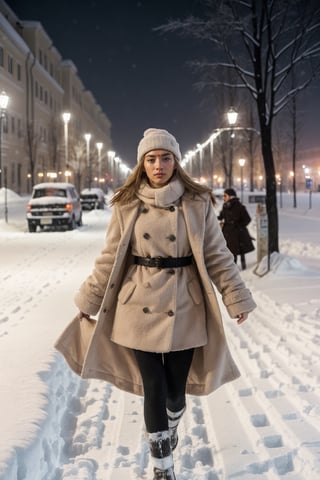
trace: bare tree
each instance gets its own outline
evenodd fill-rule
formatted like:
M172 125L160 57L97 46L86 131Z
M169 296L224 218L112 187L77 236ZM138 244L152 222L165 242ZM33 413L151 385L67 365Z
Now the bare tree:
M175 32L211 43L212 47L212 61L200 61L195 64L204 75L204 86L212 85L230 88L245 88L251 95L255 102L261 137L261 148L266 178L266 203L268 218L269 252L279 251L278 228L278 218L275 171L272 147L272 131L273 119L287 104L310 84L319 73L320 67L320 10L318 2L314 0L203 0L203 10L198 17L192 16L183 20L172 21L156 29L163 32ZM226 69L237 73L237 82L227 83L219 78ZM296 72L294 87L291 83L292 72Z

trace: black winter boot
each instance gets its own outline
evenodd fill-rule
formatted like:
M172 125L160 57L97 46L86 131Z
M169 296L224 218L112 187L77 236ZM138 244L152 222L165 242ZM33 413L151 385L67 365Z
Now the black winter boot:
M170 443L170 439L168 430L152 433L148 433L148 437L150 452L154 465L154 476L153 480L176 480L175 473L174 475L173 458Z
M170 440L171 448L172 452L176 447L178 443L178 438L177 429L180 421L185 411L186 407L177 412L173 412L171 411L167 408L168 421Z

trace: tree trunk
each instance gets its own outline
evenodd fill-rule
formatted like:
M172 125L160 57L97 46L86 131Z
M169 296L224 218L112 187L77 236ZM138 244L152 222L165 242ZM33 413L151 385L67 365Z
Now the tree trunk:
M273 252L279 252L278 227L278 214L277 207L276 184L275 172L272 149L271 132L270 126L263 125L261 129L261 137L262 153L266 175L266 207L268 219L268 250L270 255Z

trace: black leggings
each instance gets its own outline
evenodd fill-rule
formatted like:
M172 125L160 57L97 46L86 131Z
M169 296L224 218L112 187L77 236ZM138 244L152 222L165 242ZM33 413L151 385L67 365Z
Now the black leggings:
M135 350L135 353L138 365L142 378L144 390L144 413L146 428L148 433L152 433L160 431L168 430L168 423L166 407L175 413L185 407L185 395L186 383L188 374L192 360L194 349L165 353L154 353Z

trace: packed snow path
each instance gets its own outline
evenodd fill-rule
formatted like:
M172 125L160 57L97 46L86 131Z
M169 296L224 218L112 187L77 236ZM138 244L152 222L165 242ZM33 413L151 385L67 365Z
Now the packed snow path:
M104 234L110 211L86 214L84 226L74 232L43 232L35 234L16 232L0 236L2 255L0 281L1 301L0 326L1 399L0 480L119 480L152 478L150 460L144 434L142 398L121 392L105 382L81 380L69 370L61 356L55 352L52 345L66 324L74 316L73 296L80 283L90 271L95 257L103 245ZM280 303L262 291L261 286L267 280L259 279L249 271L243 274L259 307L246 323L240 327L224 313L224 321L230 347L242 373L240 379L223 387L209 397L188 397L187 411L179 428L179 444L174 454L177 480L282 479L303 480L318 480L320 475L320 398L319 383L320 303L318 295L305 301L307 309L290 301ZM308 248L296 241L302 255L319 263L320 256L319 247L311 243ZM283 239L283 250L295 254L294 242ZM319 286L320 275L315 270L310 279ZM301 288L311 282L308 274L300 282ZM254 264L255 256L248 256L249 269Z

